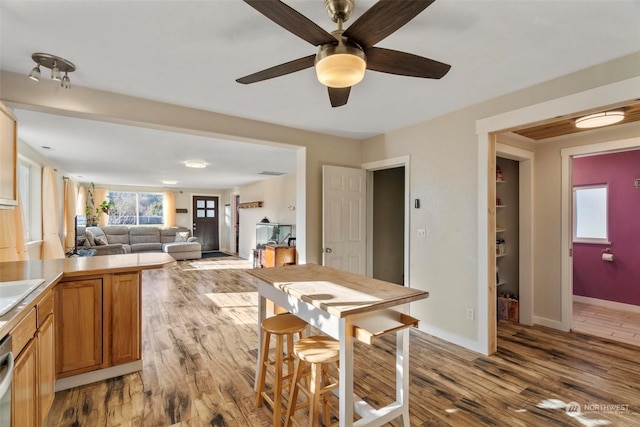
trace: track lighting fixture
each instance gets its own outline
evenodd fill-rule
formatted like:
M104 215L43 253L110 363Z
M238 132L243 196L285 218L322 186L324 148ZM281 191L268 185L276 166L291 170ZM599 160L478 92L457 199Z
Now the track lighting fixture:
M54 55L43 53L33 53L32 58L37 64L37 66L33 68L29 76L29 78L35 81L39 81L41 76L40 66L51 69L51 78L56 81L60 81L61 87L68 89L72 86L71 85L68 74L76 70L75 65L71 62L63 58ZM65 76L61 76L63 72Z

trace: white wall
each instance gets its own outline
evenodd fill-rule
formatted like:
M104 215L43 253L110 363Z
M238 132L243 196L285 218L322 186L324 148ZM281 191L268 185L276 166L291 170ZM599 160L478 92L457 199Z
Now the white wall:
M255 247L256 233L256 225L266 216L271 223L293 224L293 235L296 236L296 174L288 174L241 187L239 191L241 203L257 201L263 201L263 208L240 209L240 241L239 256L248 259L252 256L252 251Z
M486 352L486 317L480 324L477 316L472 322L466 319L466 308L473 308L477 313L483 304L486 313L486 298L479 300L479 286L486 286L487 276L479 273L482 269L480 263L487 264L487 256L479 256L478 235L482 215L486 216L486 196L478 193L479 166L478 161L479 149L476 122L482 119L640 75L640 53L595 67L402 129L369 139L364 143L363 162L371 162L404 155L411 155L410 199L421 198L423 207L419 210L411 209L410 232L415 237L419 228L427 228L428 239L410 239L411 286L431 292L428 299L412 303L411 313L422 321L420 327L425 331L478 351ZM559 195L551 195L558 208L540 201L548 198L537 193L534 230L536 230L536 265L534 288L536 314L560 319L560 303L559 234L552 238L551 233L559 233L560 225L559 199L560 157L556 152L554 162L558 166L541 173L545 160L536 154L536 191L548 188ZM485 207L480 205L483 197Z
M183 107L74 85L73 90L65 92L64 96L43 90L42 86L35 85L22 74L1 71L0 76L0 92L3 101L10 105L49 113L166 130L256 143L283 144L304 152L303 169L298 165L298 171L304 169L302 174L298 174L298 182L302 183L298 199L305 205L298 210L304 216L305 224L299 224L299 232L304 231L304 235L299 234L298 247L307 262L321 262L321 209L322 197L321 172L323 164L358 167L362 164L362 141L296 129L202 110Z

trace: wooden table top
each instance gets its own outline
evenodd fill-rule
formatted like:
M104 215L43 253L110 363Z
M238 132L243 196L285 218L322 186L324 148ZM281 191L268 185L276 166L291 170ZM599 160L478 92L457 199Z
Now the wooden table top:
M303 264L278 267L248 270L248 274L286 293L325 311L336 317L345 317L351 315L396 306L429 297L428 292L410 288L368 277L314 264Z

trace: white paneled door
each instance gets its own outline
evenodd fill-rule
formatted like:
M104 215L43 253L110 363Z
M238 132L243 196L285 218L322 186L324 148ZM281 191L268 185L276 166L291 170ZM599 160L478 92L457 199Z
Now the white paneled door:
M366 170L324 165L323 170L323 265L359 274L365 275L366 269Z

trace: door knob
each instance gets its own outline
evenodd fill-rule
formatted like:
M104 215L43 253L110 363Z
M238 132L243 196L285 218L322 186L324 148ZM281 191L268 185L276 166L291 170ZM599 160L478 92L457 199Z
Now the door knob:
M325 253L329 253L328 254L332 253L332 249L330 248L326 248L325 251Z

